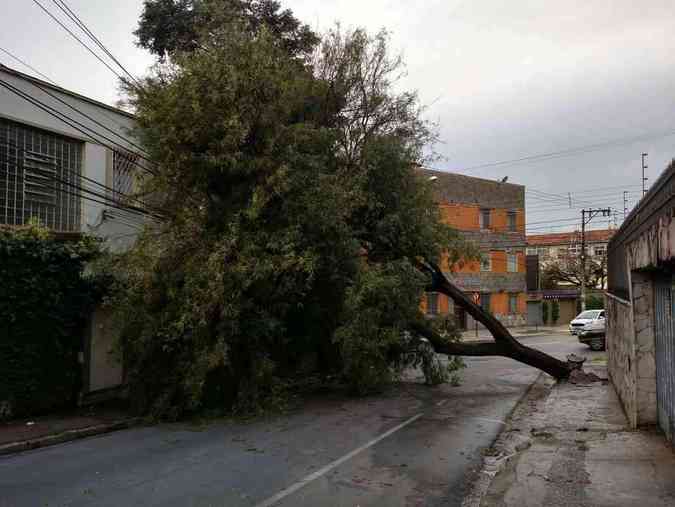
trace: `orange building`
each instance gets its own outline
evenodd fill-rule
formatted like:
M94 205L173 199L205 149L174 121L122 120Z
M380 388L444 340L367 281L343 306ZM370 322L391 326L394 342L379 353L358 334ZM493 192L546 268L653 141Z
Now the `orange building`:
M480 260L462 261L453 266L443 265L450 278L507 326L525 325L527 309L525 254L526 241L525 230L525 186L471 177L463 175L423 169L423 173L435 187L435 196L440 208L442 220L456 229L468 240L476 244L480 250ZM458 308L443 294L428 293L422 307L428 315L454 313L461 327L472 328L474 324L471 318Z

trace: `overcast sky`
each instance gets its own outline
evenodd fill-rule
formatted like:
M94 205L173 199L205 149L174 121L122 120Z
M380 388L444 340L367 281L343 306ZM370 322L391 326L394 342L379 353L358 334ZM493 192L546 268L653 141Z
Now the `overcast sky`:
M418 90L431 118L440 123L442 144L437 148L445 157L435 168L495 179L508 176L510 181L528 186L528 228L533 232L573 230L575 224L555 221L578 216L581 206L613 206L623 216L623 190L629 191L630 207L640 195L640 153L649 152L647 175L652 183L675 155L675 136L656 136L675 129L675 7L670 0L509 0L419 0L415 2L400 0L286 0L281 3L318 31L325 31L337 21L348 27L363 26L373 32L385 27L391 32L393 47L404 55L409 72L403 86ZM0 48L7 49L66 88L112 104L118 97L115 77L71 38L30 0L3 0L3 29L0 33ZM133 34L142 6L142 0L69 0L69 4L89 25L92 30L134 74L143 74L154 59L134 45ZM479 165L641 136L643 140L541 161L470 169ZM574 209L565 209L539 192L567 195L571 191ZM0 63L31 73L0 51ZM56 12L50 0L40 0L47 7Z

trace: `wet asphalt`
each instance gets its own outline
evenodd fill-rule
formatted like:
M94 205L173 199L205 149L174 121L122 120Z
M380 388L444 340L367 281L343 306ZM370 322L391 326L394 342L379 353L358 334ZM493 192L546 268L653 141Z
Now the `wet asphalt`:
M169 424L133 429L0 458L0 507L87 506L265 507L361 506L459 506L481 462L481 451L489 447L502 428L504 421L538 375L538 370L504 358L468 358L460 386L425 387L415 377L379 396L354 399L335 394L309 400L291 414L247 423L220 421L206 425ZM594 358L603 354L592 352L566 333L526 338L521 341L562 358L572 352Z

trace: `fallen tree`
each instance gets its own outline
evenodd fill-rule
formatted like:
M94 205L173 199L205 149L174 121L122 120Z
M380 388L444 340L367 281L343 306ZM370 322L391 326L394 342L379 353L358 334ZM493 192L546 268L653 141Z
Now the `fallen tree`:
M515 339L499 320L476 304L462 291L449 280L437 264L425 261L418 263L418 268L431 276L431 284L427 291L443 293L453 300L455 304L463 308L475 319L484 325L493 337L494 341L458 342L450 342L424 325L417 325L414 331L428 340L438 353L461 356L500 356L507 357L539 369L560 380L569 378L571 370L570 365L543 352L533 348L525 346Z

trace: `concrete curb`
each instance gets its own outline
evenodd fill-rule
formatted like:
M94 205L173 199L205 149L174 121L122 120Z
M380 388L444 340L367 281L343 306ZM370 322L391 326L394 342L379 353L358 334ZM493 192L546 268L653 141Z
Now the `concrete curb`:
M515 420L520 416L520 412L529 402L535 394L535 389L543 390L546 394L545 399L549 396L554 385L549 376L541 372L523 394L514 406L506 420L506 424L489 448L497 454L483 457L483 461L476 478L471 485L469 491L465 496L462 503L462 507L479 507L483 499L486 495L496 475L508 462L511 458L530 446L529 437L522 435L512 436L510 431Z
M125 429L138 425L144 420L141 418L131 418L118 421L112 423L102 424L77 429L69 430L59 433L45 436L34 439L21 441L0 445L0 456L13 454L26 451L63 443L75 440Z

